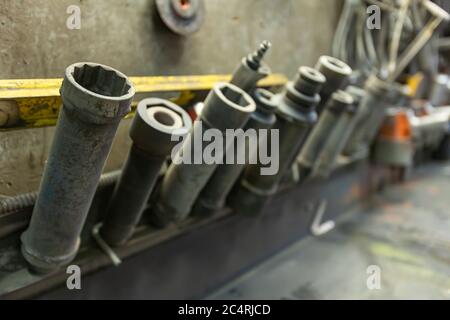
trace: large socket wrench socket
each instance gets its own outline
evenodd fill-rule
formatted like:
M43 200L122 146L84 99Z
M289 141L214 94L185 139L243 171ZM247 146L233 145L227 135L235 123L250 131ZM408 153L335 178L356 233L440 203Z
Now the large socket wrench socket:
M120 121L129 111L135 92L132 84L123 73L106 66L92 63L78 63L67 67L60 92L63 104L59 117L53 142L41 184L39 195L34 209L29 227L22 235L22 252L32 271L39 273L46 273L54 271L72 261L78 250L80 243L79 237L98 184L104 164L109 152Z
M226 164L225 160L223 164L219 165L198 198L193 210L193 214L199 216L209 216L219 211L225 207L227 197L241 175L246 165L250 163L250 159L258 161L258 155L256 154L259 149L249 145L249 143L254 143L260 147L262 144L267 143L259 133L259 129L268 130L276 123L276 118L275 113L277 106L273 100L274 94L264 89L259 88L255 90L253 97L257 107L244 128L244 135L236 143L237 149L235 155L235 164ZM245 152L246 158L245 163L237 163L236 155L240 152ZM248 141L246 135L249 130L253 130L258 141Z
M253 99L241 89L232 84L221 83L215 85L205 101L205 105L200 116L200 121L196 121L184 144L175 157L177 158L170 166L163 180L159 196L152 210L150 217L153 224L158 227L164 227L173 222L181 221L188 217L198 196L216 169L218 163L206 163L202 157L209 144L203 142L203 134L208 130L212 129L219 130L225 138L227 129L240 129L246 124L250 116L256 109ZM190 154L191 163L179 160ZM224 145L225 153L229 145ZM234 141L226 141L230 144Z
M407 88L397 83L388 82L380 78L376 75L371 75L366 82L364 86L366 93L361 102L360 108L366 113L363 121L359 121L344 150L344 155L354 158L363 158L367 156L369 152L369 148L382 124L387 108L398 105L407 94Z
M339 165L339 159L343 152L355 129L358 124L363 121L366 114L366 110L362 106L361 102L366 93L363 89L353 86L348 86L345 91L353 98L354 103L346 108L346 111L339 120L340 124L337 126L340 130L333 131L325 149L326 151L318 157L319 159L314 166L313 176L318 176L326 179Z
M188 134L192 126L192 122L187 112L180 107L166 100L153 98L140 101L130 132L133 143L118 183L115 188L106 216L100 231L101 237L111 246L120 246L129 240L141 218L159 175L166 159L170 154L178 141Z
M320 156L325 152L328 146L328 141L334 138L333 135L338 133L347 123L339 120L347 120L347 117L341 116L344 114L348 107L353 105L354 101L351 95L343 91L339 90L332 94L331 98L321 114L318 122L313 128L300 152L297 161L299 172L300 181L303 182L312 176L316 165Z
M322 149L313 165L312 172L313 177L318 177L325 178L329 177L332 172L336 167L338 158L346 144L356 123L356 117L358 109L357 101L351 94L346 91L338 91L333 95L332 99L338 99L333 97L336 95L340 95L343 110L337 120L333 129L324 143Z
M317 114L314 109L320 101L320 97L319 93L326 80L324 76L317 70L307 67L301 67L295 81L288 82L283 93L275 97L275 101L278 106L276 114L277 120L272 129L279 131L279 169L277 174L273 175L262 175L261 173L264 166L260 163L253 165L249 165L245 170L241 182L232 191L229 198L229 204L236 213L251 216L259 215L270 197L278 191L279 185L298 154L303 144L308 133L317 120Z
M323 85L320 93L321 101L316 109L317 113L320 115L326 106L333 93L343 88L347 85L349 77L350 77L353 71L352 68L342 61L336 58L329 56L321 56L316 64L315 68L325 76L326 80L325 84Z

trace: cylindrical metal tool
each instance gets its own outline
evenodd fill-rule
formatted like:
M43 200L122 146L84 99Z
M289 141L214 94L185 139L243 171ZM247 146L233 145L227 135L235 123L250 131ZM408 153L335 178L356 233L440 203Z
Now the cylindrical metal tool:
M450 77L445 74L440 74L435 77L431 90L430 99L430 103L434 106L438 107L450 104Z
M192 122L187 112L180 107L166 100L151 98L143 100L139 103L134 121L130 131L130 136L133 142L129 155L118 183L115 188L111 201L108 208L106 217L100 230L100 235L110 246L118 246L124 244L132 235L141 218L149 197L153 189L165 160L179 140L189 132L192 126Z
M251 93L256 86L258 81L268 76L271 72L270 68L262 61L264 56L271 47L271 43L267 41L263 41L260 46L258 50L254 53L250 54L246 57L242 59L241 63L238 68L234 73L230 82L234 85L240 88L246 92Z
M358 123L352 136L344 150L345 155L353 157L364 157L367 155L369 145L374 139L384 119L386 109L399 103L405 95L406 91L405 87L397 83L390 83L380 79L377 75L373 75L365 82L365 89L366 93L362 101L360 106L367 114L364 118L365 120Z
M355 101L355 105L357 106L357 113L355 117L355 124L353 128L351 128L351 133L347 142L342 152L344 156L350 157L354 156L357 150L355 141L357 137L361 135L360 131L364 131L366 125L369 120L370 112L369 105L361 103L364 101L367 92L362 88L350 86L347 88L347 92L351 94Z
M326 77L326 81L322 88L320 93L321 101L316 109L317 113L320 115L324 109L333 93L345 87L348 83L348 79L353 72L352 68L342 61L336 58L328 56L321 56L319 59L315 68L320 72Z
M356 122L357 106L352 96L348 92L338 91L335 95L340 95L340 100L342 104L343 111L337 120L335 125L326 140L313 165L313 176L328 177L334 169L338 158L346 144L354 127Z
M345 91L353 97L354 103L352 108L351 106L349 110L354 109L355 113L352 115L350 123L346 127L345 132L342 133L342 139L339 140L339 146L336 146L336 159L328 164L325 169L320 169L318 174L323 176L327 176L327 171L333 170L336 167L340 154L345 155L345 147L348 145L349 141L361 125L362 129L363 128L368 115L368 111L361 103L366 93L364 89L358 87L352 86L348 86Z
M389 83L395 82L408 66L411 62L430 40L432 37L435 31L442 22L450 20L450 14L440 7L435 3L429 0L427 0L422 2L426 10L430 13L432 17L427 23L420 31L413 41L410 42L407 48L403 51L402 55L398 59L397 66L395 70L389 74L388 79Z
M224 207L228 195L245 168L246 164L250 163L250 159L258 160L258 154L249 154L253 152L257 153L259 149L254 146L249 146L250 141L243 136L241 140L235 146L242 150L236 150L235 155L245 149L246 159L245 163L237 163L236 158L234 164L227 164L224 160L224 164L219 165L198 198L193 210L193 214L197 215L206 216L211 215ZM256 103L257 109L251 116L244 129L244 134L247 133L251 134L255 133L257 138L257 145L268 143L260 135L260 130L269 130L274 124L276 120L275 112L277 106L273 100L273 94L265 89L256 89L253 96ZM252 130L255 132L250 132Z
M411 166L414 158L414 145L412 137L412 127L409 120L407 108L388 108L385 119L382 125L379 133L374 144L373 153L373 159L376 163L388 166L406 168Z
M274 175L262 175L262 169L265 165L261 163L254 165L250 165L245 169L242 181L232 192L229 198L229 202L232 208L240 214L253 215L259 214L265 205L268 198L277 192L279 184L284 177L287 170L290 167L304 142L306 136L312 126L317 120L317 114L315 110L316 105L320 102L319 92L326 79L321 73L314 69L306 67L300 67L298 76L295 81L287 84L283 94L276 96L275 100L278 105L277 114L277 121L271 130L278 130L279 136L279 146L278 172ZM273 144L278 142L278 141L269 141L273 150Z
M246 123L256 107L252 98L241 89L231 84L223 83L215 86L205 101L205 106L200 116L200 121L196 121L188 137L168 170L162 184L160 194L150 217L155 225L161 227L165 226L171 222L185 219L189 214L196 199L216 169L217 163L207 163L204 158L205 150L208 146L204 142L207 132L219 131L224 138L227 129L235 129L242 128ZM222 154L233 141L228 141L224 143Z
M300 181L305 182L312 174L319 156L323 153L327 146L327 142L333 137L330 136L336 134L335 130L341 130L341 126L340 119L345 119L348 117L342 117L349 105L353 105L353 98L346 92L339 90L334 93L324 109L320 117L318 122L314 127L301 150L297 160L299 171ZM343 122L342 125L346 125Z
M43 273L52 271L68 263L75 257L80 243L79 236L84 223L115 134L120 121L130 110L130 106L135 93L133 86L126 76L110 67L91 63L78 63L67 67L61 90L63 107L60 113L54 139L42 181L39 196L34 209L29 228L22 236L22 253L34 271Z

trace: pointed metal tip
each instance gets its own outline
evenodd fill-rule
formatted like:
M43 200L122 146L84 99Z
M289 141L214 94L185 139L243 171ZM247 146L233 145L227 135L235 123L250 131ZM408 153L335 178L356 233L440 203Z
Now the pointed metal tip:
M266 40L265 40L261 43L261 47L262 46L267 49L269 49L272 45L272 43L270 41Z
M253 55L253 59L254 61L259 63L263 58L272 45L269 41L265 40L260 44L260 45L258 49Z
M264 40L260 45L258 52L260 54L263 56L271 47L272 46L271 42L270 42L266 40Z

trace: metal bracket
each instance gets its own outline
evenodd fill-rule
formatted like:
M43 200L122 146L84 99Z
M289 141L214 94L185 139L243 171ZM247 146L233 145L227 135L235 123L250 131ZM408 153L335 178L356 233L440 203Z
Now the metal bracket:
M111 260L114 266L119 266L122 262L122 261L112 248L103 240L99 233L99 231L102 225L102 223L98 223L100 224L95 225L92 231L92 235L94 239L100 248Z
M331 230L335 228L335 222L331 220L328 221L323 223L321 222L325 212L326 212L327 207L327 203L328 204L326 200L322 200L317 208L313 222L310 229L312 234L317 237L321 236L331 231Z

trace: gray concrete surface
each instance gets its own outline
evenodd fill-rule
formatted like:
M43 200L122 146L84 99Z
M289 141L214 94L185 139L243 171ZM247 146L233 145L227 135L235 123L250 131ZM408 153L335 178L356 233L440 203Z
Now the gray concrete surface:
M340 0L285 0L281 1L265 0L206 0L207 19L200 32L187 38L179 37L169 32L154 20L153 0L0 0L0 79L61 77L66 66L77 61L92 61L110 65L129 75L137 76L210 74L215 73L231 73L243 55L254 49L261 40L267 39L273 42L273 50L267 58L274 71L293 76L301 64L312 65L320 54L328 52L339 13ZM52 128L0 133L0 195L8 196L37 189L53 133ZM107 170L117 169L121 166L130 143L127 135L129 123L124 123L119 133L107 166ZM67 6L75 4L81 7L81 30L70 30L66 28Z
M310 300L323 299L450 299L450 200L447 195L450 185L450 163L439 166L428 166L420 169L414 179L403 185L390 187L374 198L369 209L349 213L341 218L337 228L321 238L310 237L295 244L285 251L270 259L220 290L210 295L208 299L306 299ZM369 266L378 266L380 271L380 289L370 290L366 284L371 274L367 273Z

